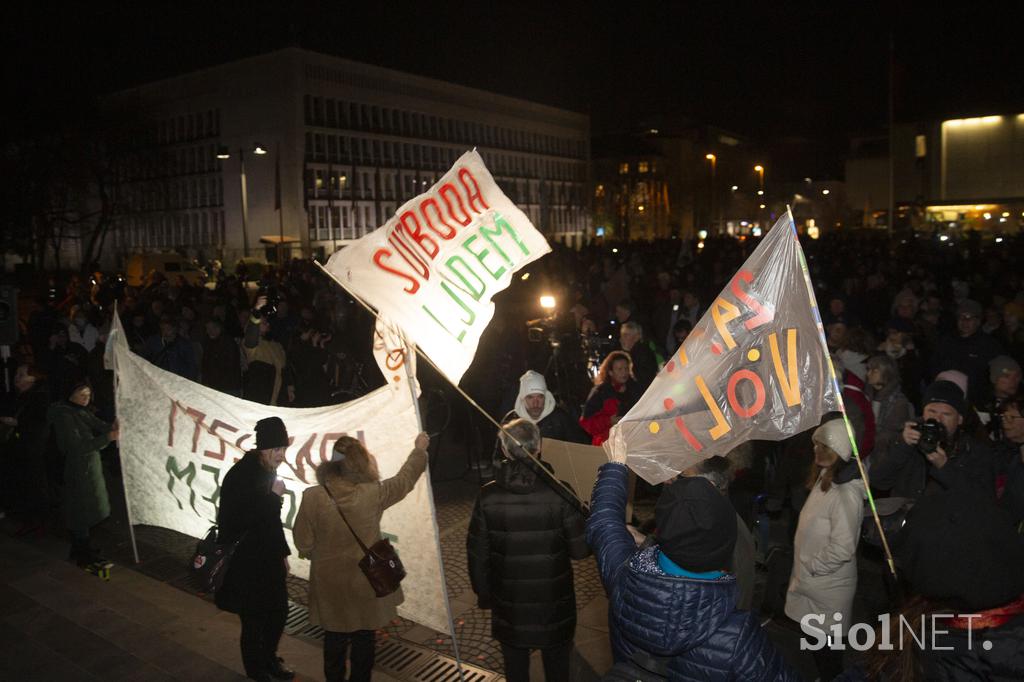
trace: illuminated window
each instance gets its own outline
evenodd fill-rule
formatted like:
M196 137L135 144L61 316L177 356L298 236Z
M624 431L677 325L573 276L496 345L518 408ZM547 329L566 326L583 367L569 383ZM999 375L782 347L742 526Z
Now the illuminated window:
M915 140L915 152L917 158L922 158L927 156L927 144L925 135L916 135Z
M649 165L647 161L642 161L638 163L638 173L645 173L649 172Z
M603 185L599 183L595 190L595 198L599 198L603 197L605 193L605 189Z
M629 172L629 164L627 163L622 163L619 167L619 174L628 174Z

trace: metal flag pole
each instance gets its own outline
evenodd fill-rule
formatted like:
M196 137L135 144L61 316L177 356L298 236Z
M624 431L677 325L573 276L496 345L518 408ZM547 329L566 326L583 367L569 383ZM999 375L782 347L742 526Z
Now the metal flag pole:
M575 492L547 470L537 457L526 449L520 441L511 434L458 385L448 380L456 391L483 416L525 452L533 463L535 472L554 485L553 489L569 502L574 504L584 516L589 516L589 507L578 496ZM315 261L320 270L340 286L370 313L379 319L379 314L367 303L345 286L343 282L320 263ZM418 355L434 368L443 378L448 379L443 370L430 358L417 348Z
M133 522L133 517L127 487L127 480L128 470L126 466L126 458L121 450L122 437L120 431L123 425L118 421L119 436L118 441L118 452L120 463L123 493L125 502L128 527L135 565L141 564L139 556ZM118 420L121 412L119 406L119 368L116 351L111 355L114 359L113 366L113 379L115 406L115 420ZM115 300L114 309L114 319L117 323L116 329L123 330L117 309L117 304ZM108 331L107 344L111 343L111 335Z
M453 653L459 674L459 679L465 682L465 675L460 654L447 588L440 538L440 534L432 490L428 455L426 469L426 489L431 512L431 520L434 528L439 564L439 568L444 605L449 626ZM419 431L423 432L424 428L421 411L416 393L416 380L409 360L410 354L415 357L415 348L405 335L401 333L404 354L403 363L405 367L408 386L417 421Z
M794 240L797 240L797 251L799 255L802 272L808 295L813 306L818 311L816 324L818 328L820 344L829 369L829 373L837 399L855 460L865 485L866 494L874 521L879 532L890 573L896 578L895 564L889 544L881 522L870 486L870 482L860 454L842 396L841 387L836 376L820 316L820 310L818 310L802 248L799 243L791 207L787 205L787 211Z

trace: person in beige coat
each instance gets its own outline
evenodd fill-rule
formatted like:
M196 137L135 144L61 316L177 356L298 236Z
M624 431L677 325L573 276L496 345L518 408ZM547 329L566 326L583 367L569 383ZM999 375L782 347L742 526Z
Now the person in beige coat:
M815 459L810 493L801 511L794 541L794 560L785 606L785 614L798 623L805 617L813 617L808 626L828 633L837 622L845 633L851 625L853 599L857 584L857 567L856 554L863 514L865 490L856 462L851 461L852 449L844 421L840 418L826 422L817 428L812 437ZM842 651L834 651L827 647L813 652L820 679L829 681L842 672Z
M398 606L404 599L402 589L379 599L358 565L364 554L337 510L342 511L355 532L368 547L381 538L380 522L384 510L405 498L426 468L429 437L422 432L416 438L413 451L395 476L381 482L375 459L357 439L342 436L334 446L331 460L320 465L315 472L319 485L307 489L303 494L293 530L294 541L300 555L311 559L309 606L309 621L325 630L324 669L327 682L347 680L353 682L370 681L374 661L374 632L396 616ZM349 659L349 676L345 677L346 659Z

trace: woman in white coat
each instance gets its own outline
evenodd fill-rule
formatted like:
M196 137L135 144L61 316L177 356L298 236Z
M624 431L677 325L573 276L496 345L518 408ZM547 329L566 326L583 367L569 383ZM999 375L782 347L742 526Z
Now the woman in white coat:
M828 633L837 622L845 634L851 624L852 604L857 584L856 552L863 514L865 488L855 461L851 461L852 449L842 418L823 423L812 435L815 460L811 478L811 490L801 512L794 540L794 562L784 611L788 617L798 622L806 616L813 615L810 625ZM826 647L813 653L821 680L831 680L842 671L842 651L833 651Z

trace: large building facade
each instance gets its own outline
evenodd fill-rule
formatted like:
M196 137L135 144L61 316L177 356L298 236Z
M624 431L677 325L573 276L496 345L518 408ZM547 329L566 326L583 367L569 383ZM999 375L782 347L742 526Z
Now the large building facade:
M117 215L106 265L132 252L176 250L201 260L217 258L228 264L245 255L275 260L279 243L285 245L285 255L321 257L379 227L405 202L425 190L463 153L476 147L503 190L551 240L578 246L589 234L589 118L578 113L295 48L290 48L141 86L110 96L105 103L112 120L130 121L134 134L117 176Z
M1024 113L1007 113L937 121L896 124L893 137L893 190L897 228L975 230L997 233L1020 231L1024 226ZM888 227L889 175L889 139L880 137L854 139L846 166L846 181L850 208L858 212L865 227Z

